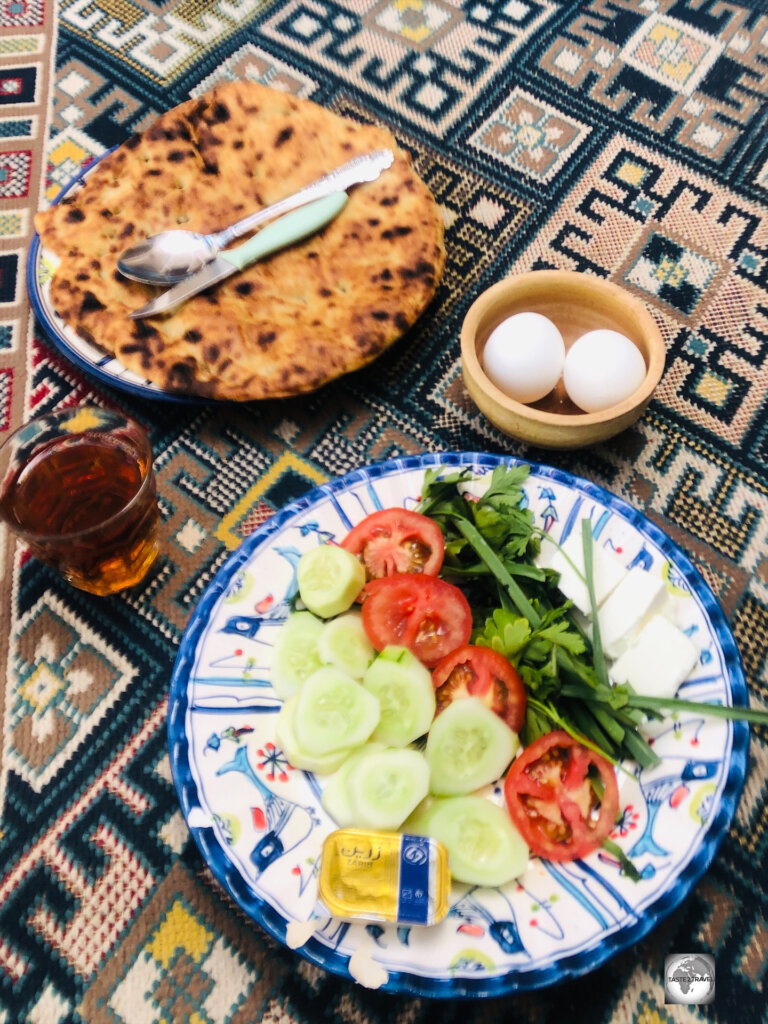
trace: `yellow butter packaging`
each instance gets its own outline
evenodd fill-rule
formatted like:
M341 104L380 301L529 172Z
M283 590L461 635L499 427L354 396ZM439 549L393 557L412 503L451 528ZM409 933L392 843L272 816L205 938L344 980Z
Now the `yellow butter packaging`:
M333 916L391 921L402 924L429 925L439 922L447 915L450 890L450 877L447 852L443 844L429 837L353 829L340 829L331 834L324 840L319 878L319 896Z

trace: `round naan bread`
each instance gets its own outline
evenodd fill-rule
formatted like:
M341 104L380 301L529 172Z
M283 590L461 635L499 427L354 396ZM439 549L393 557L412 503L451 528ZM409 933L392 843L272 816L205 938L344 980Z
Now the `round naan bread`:
M79 191L35 218L43 246L61 259L51 283L51 300L59 316L82 336L115 356L124 366L171 392L238 401L283 397L308 392L373 360L415 323L433 297L445 265L442 218L432 195L389 130L344 119L316 104L251 82L226 83L169 111L101 161ZM256 263L188 301L173 314L132 321L126 316L161 291L126 279L117 269L117 257L131 244L170 227L212 232L293 192L355 156L383 148L392 149L396 160L376 181L354 186L344 209L328 226L307 240Z

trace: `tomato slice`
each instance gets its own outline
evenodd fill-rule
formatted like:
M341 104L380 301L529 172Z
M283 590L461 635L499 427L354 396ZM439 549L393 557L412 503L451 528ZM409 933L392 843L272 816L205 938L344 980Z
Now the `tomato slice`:
M401 508L390 508L371 513L351 530L340 545L359 557L364 564L368 580L403 573L421 573L436 576L442 564L444 552L444 540L440 528L433 520L419 513Z
M514 732L519 733L524 721L526 702L526 693L521 679L515 667L500 653L490 648L465 644L442 659L433 670L432 679L436 692L437 707L438 713L455 699L471 696L480 697L488 707L501 717Z
M583 857L600 846L613 829L619 806L619 795L614 769L607 760L576 741L566 731L555 731L541 737L528 746L510 768L506 777L504 790L507 806L513 821L534 854L551 861L568 861ZM592 778L603 786L602 798L597 797Z
M370 581L362 590L362 618L365 631L370 641L379 652L392 643L409 649L418 659L431 668L456 647L466 644L471 633L472 619L469 604L459 588L436 577L418 574L402 574Z

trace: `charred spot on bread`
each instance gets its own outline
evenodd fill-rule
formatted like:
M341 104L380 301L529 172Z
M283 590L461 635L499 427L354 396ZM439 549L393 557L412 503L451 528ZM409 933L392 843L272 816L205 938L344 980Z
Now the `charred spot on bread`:
M293 127L287 126L281 130L275 138L274 143L275 148L280 148L291 139L294 133Z
M168 385L171 390L186 392L192 384L198 383L196 375L196 364L191 360L177 360L169 367L168 376Z
M82 334L83 338L89 341L92 346L104 353L109 354L111 351L102 344L85 329Z
M91 312L97 312L106 309L106 307L96 296L92 291L87 290L84 294L80 309L80 315Z
M258 346L262 349L267 349L275 342L277 335L275 331L263 331L258 334L257 341Z
M123 345L121 351L124 354L131 354L135 353L140 355L148 360L151 353L146 339L139 338L134 342L128 342Z
M207 147L214 147L224 145L223 140L218 137L213 131L204 131L199 134L197 142L198 149L201 150Z
M124 356L137 355L144 370L150 370L155 362L160 365L163 360L154 357L151 341L160 334L153 328L147 329L147 324L143 328L132 330L133 342L124 342L119 353ZM142 320L136 323L143 323Z
M73 223L78 223L85 220L85 215L81 209L74 207L66 213L66 220Z
M163 141L172 142L182 138L178 124L169 126L160 122L157 122L146 131L146 137L152 141Z
M368 353L379 350L381 346L379 339L375 336L366 331L355 336L355 342L361 353Z
M435 268L433 264L426 261L420 261L413 267L406 266L399 268L398 272L401 278L406 281L412 280L423 279L427 281L434 279Z
M208 106L208 100L204 97L197 100L187 112L187 119L192 126L195 127L203 117Z
M192 327L183 334L184 339L194 344L199 343L202 339L202 333L198 330Z
M157 328L152 325L145 319L140 318L134 322L133 336L138 339L155 339L160 338L160 334Z

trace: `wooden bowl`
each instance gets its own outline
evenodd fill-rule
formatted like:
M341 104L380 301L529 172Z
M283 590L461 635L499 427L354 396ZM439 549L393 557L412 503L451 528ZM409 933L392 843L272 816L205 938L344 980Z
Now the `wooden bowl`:
M461 348L464 383L472 399L493 424L508 435L538 446L557 448L577 448L600 442L624 430L638 419L648 404L663 372L665 359L665 345L655 320L640 301L613 283L590 275L569 271L541 270L511 276L490 287L478 297L466 314L461 331ZM537 312L551 319L561 332L567 350L576 339L588 331L600 328L612 329L629 338L642 353L646 366L646 375L638 389L624 401L598 412L585 413L572 403L566 393L561 379L550 394L528 406L509 397L486 377L482 364L482 354L487 338L496 326L509 316L526 311Z

